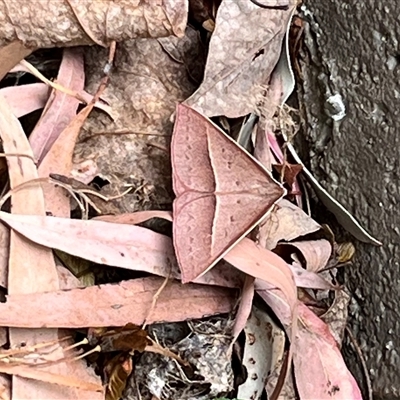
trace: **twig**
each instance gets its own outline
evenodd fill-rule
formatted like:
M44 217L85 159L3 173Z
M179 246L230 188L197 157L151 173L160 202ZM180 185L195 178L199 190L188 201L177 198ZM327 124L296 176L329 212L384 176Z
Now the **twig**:
M147 321L148 321L156 306L157 301L162 291L163 291L167 284L169 280L171 271L171 266L170 266L168 275L167 276L164 280L164 281L153 297L152 304L150 309L144 321L142 328L144 330L147 325Z
M250 0L251 2L261 8L266 9L286 10L290 9L288 5L278 6L280 5L275 6L271 6L265 5L256 0Z

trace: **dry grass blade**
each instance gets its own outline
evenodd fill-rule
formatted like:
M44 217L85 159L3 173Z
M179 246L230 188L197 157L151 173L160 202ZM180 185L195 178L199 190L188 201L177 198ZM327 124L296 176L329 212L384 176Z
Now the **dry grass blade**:
M79 92L71 90L55 82L53 82L49 80L42 74L31 64L27 61L23 60L19 63L24 67L33 75L47 85L56 90L58 90L77 99L83 103L85 103L85 99L83 99Z

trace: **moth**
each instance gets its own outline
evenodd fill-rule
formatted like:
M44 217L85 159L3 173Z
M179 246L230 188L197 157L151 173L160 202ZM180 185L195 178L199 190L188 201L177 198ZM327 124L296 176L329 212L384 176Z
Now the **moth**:
M190 282L202 275L215 265L227 252L265 218L275 203L285 195L286 191L258 161L206 117L183 103L177 107L175 124L171 144L171 159L173 174L173 189L176 197L173 203L173 241L176 255L182 274L182 282Z

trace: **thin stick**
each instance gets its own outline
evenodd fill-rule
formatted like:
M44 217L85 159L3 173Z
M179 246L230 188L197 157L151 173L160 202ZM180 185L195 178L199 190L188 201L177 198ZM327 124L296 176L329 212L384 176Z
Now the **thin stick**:
M142 329L146 329L145 328L147 325L148 321L156 306L156 304L161 293L163 291L167 284L169 280L171 271L171 265L167 276L164 280L162 284L153 297L152 304L150 310L147 315L143 324Z

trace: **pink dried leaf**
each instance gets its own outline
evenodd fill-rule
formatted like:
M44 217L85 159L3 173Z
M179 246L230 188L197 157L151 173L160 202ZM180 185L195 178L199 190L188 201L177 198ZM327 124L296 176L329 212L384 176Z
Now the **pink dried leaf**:
M206 316L231 312L236 304L236 290L202 285L192 284L183 285L175 281L169 282L161 292L153 309L152 305L154 296L165 280L161 278L145 278L125 281L116 284L108 284L70 290L22 295L8 296L6 303L0 303L0 326L23 327L28 328L49 327L57 327L70 328L123 326L130 322L141 326L146 318L147 323L164 322L175 322L199 318Z
M49 291L59 289L58 278L52 251L28 240L14 231L10 235L9 269L8 280L8 294L16 294ZM0 96L0 135L3 141L3 146L6 153L16 153L29 155L33 158L31 147L19 122L12 114L7 102ZM39 183L17 192L12 196L12 211L23 214L32 213L41 215L45 214L43 193ZM13 380L13 397L18 398L27 398L54 399L54 387L49 384L42 384L16 376ZM37 169L32 159L27 157L16 157L8 156L7 161L9 167L10 183L11 188L38 177ZM10 329L9 333L11 346L18 345L23 342L30 346L43 341L53 341L58 339L58 330L39 329L35 330ZM91 370L80 360L76 361L71 360L48 367L47 371L65 376L79 376L98 385L100 379L91 374ZM76 388L69 388L61 391L65 399L83 398L81 390ZM97 393L89 392L92 399L100 399ZM60 346L60 355L62 358L63 352Z
M24 365L17 365L1 363L0 366L0 373L4 373L34 380L35 385L40 381L53 384L81 389L82 391L97 392L103 392L103 386L99 383L88 382L88 381L76 376L67 376L61 375L45 370ZM60 390L58 392L60 395ZM30 396L29 398L34 398Z
M306 399L317 398L323 400L332 400L330 399L345 400L351 399L358 400L362 399L360 390L354 378L346 366L341 353L334 338L326 324L304 305L300 303L299 308L299 331L296 340L296 351L293 358L296 383L297 388L301 399Z
M90 103L78 113L62 131L44 158L40 165L38 170L40 177L47 177L52 173L69 176L72 169L72 158L77 138L78 138L81 128L92 110L94 105ZM53 215L70 217L70 199L60 187L48 186L45 192L46 210Z
M42 116L30 136L30 142L35 156L39 162L41 162L53 144L62 132L73 119L76 115L79 104L79 100L63 92L57 90L53 90ZM63 56L57 78L57 83L75 92L83 91L84 85L84 71L83 52L81 48L66 48L63 52Z
M254 242L249 239L244 238L224 256L224 259L235 267L249 275L266 282L271 287L280 289L285 296L287 303L292 310L296 309L297 299L297 290L292 272L286 262L276 254L259 246Z
M170 238L145 228L132 225L117 224L95 220L79 220L46 216L42 217L33 215L27 216L21 216L0 212L0 219L22 235L39 244L66 252L70 254L102 264L143 271L162 276L168 276L170 269L173 277L177 272L176 263Z
M295 263L292 265L288 264L293 273L296 284L298 287L324 290L328 290L339 289L339 288L331 283L315 272L304 269L301 265Z
M254 294L254 282L255 278L247 274L242 289L240 301L237 313L236 313L234 325L232 331L232 342L234 342L245 327L252 310Z
M176 262L171 239L165 236L145 228L131 225L125 225L93 220L75 220L66 218L31 216L21 216L0 212L0 219L22 235L36 243L63 251L76 256L102 264L133 270L148 272L163 277L180 278L180 272ZM245 276L239 271L229 271L226 264L220 263L215 268L196 280L196 283L238 288L242 286Z
M8 103L14 115L18 118L44 107L49 97L49 89L45 83L33 83L24 85L7 87L0 89L0 93Z

